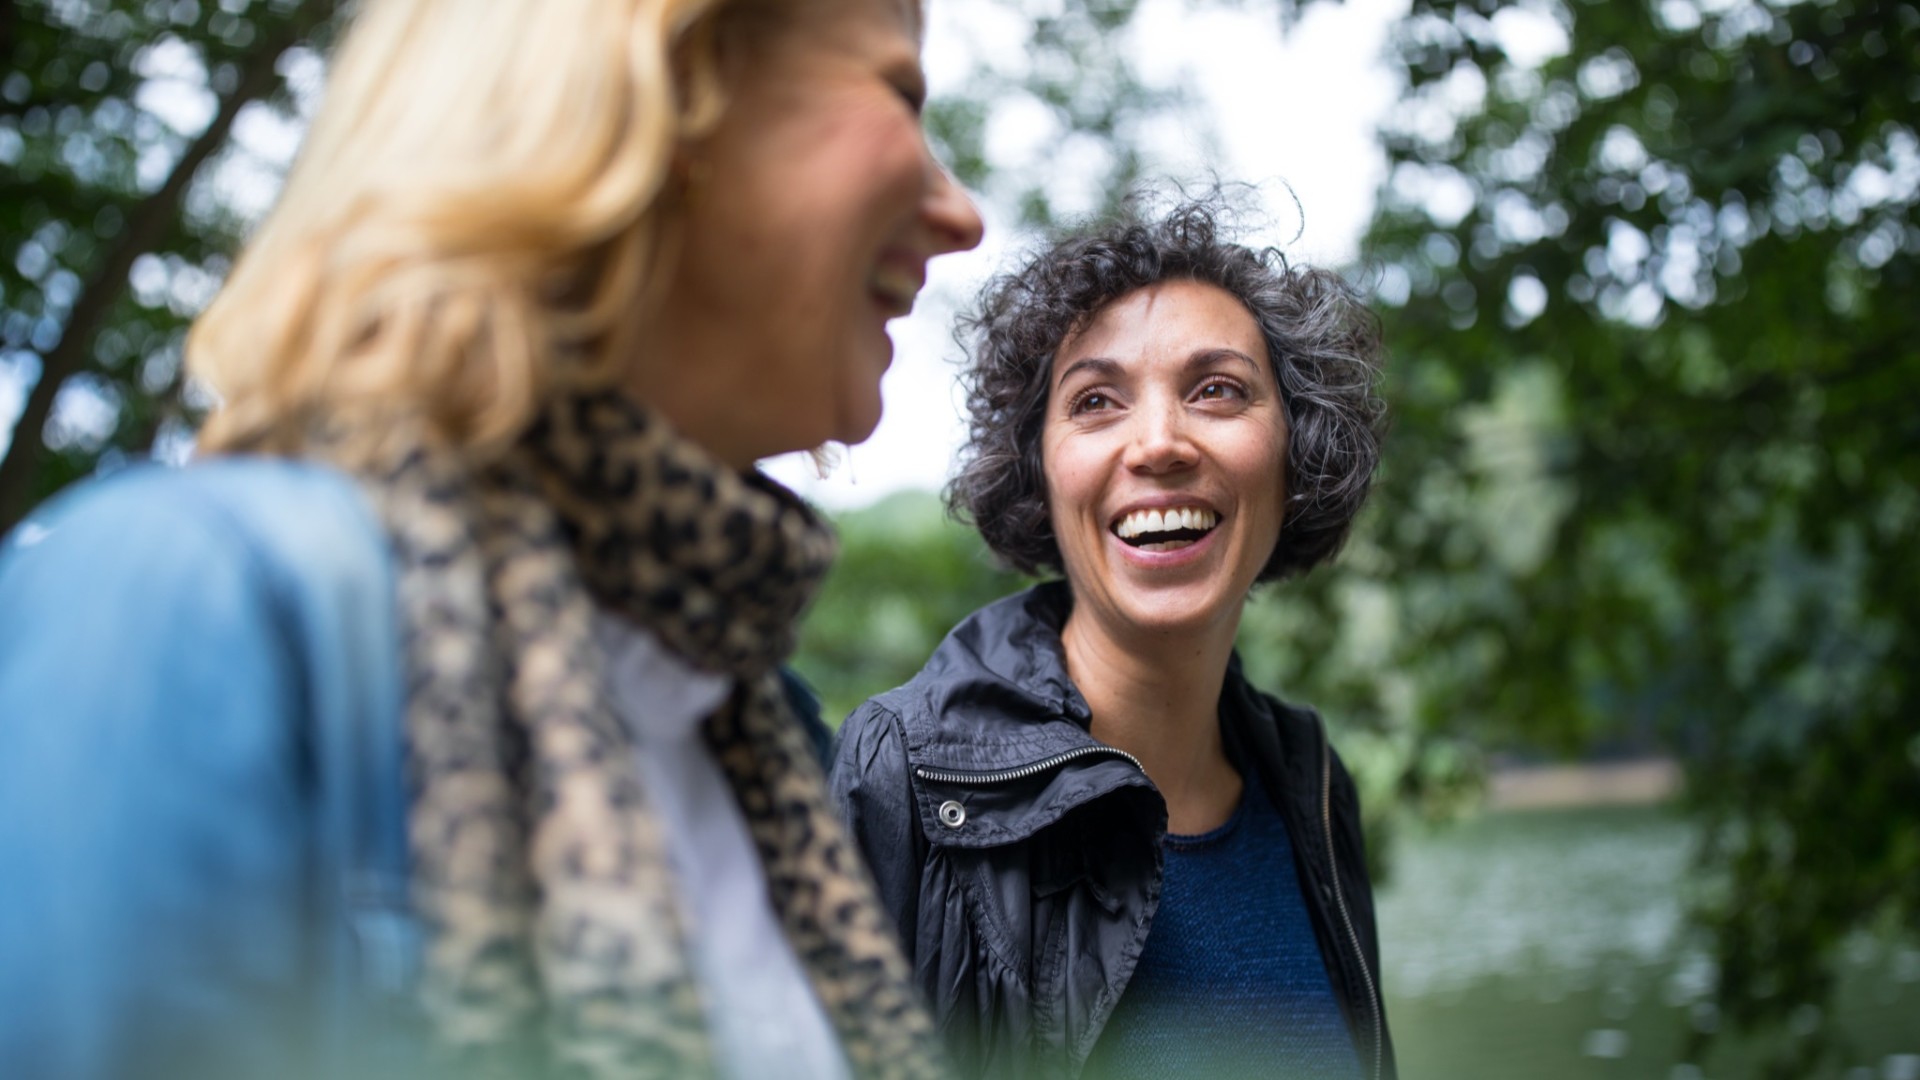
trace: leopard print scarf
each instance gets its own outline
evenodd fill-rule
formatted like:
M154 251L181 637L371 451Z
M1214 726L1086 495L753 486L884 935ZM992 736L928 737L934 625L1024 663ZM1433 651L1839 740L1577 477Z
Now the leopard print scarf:
M557 399L505 459L478 471L421 440L389 437L390 453L362 476L395 547L408 656L407 731L413 792L409 823L416 899L430 927L423 994L429 1016L464 1070L494 1075L701 1076L714 1070L696 985L691 977L662 837L633 765L631 739L609 705L591 619L596 602L632 620L697 668L734 677L736 692L704 725L707 738L736 793L765 868L771 901L859 1076L938 1076L939 1051L861 863L828 804L819 766L783 695L775 665L792 650L796 620L831 561L833 536L784 488L723 467L647 411L614 393Z

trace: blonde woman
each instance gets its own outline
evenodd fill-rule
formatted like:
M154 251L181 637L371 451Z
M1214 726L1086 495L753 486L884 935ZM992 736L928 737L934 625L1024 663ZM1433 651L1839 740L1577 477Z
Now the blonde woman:
M7 539L0 568L0 1075L41 1077L472 1073L518 1075L929 1075L937 1066L928 1024L775 674L833 541L802 504L752 471L760 456L870 434L891 349L884 324L910 308L930 258L978 243L976 211L929 155L920 125L919 6L912 0L365 0L337 56L326 100L281 199L190 339L190 363L224 395L187 470L133 469L57 501Z

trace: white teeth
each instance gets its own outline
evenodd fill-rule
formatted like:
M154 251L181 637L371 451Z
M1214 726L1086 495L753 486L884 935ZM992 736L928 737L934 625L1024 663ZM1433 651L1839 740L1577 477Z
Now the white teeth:
M920 283L916 276L910 272L896 267L882 266L874 268L869 278L869 288L888 303L904 310L911 309L920 288Z
M1124 539L1132 539L1145 533L1185 530L1211 530L1217 523L1217 516L1213 511L1202 508L1182 508L1163 511L1155 510L1136 511L1125 516L1114 528L1115 534Z

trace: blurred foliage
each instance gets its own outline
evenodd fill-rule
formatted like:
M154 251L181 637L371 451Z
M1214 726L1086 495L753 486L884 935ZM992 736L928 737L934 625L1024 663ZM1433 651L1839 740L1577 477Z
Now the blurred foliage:
M998 567L976 531L948 520L937 495L905 491L834 519L841 538L841 553L805 623L794 665L819 692L826 721L834 727L866 697L910 680L950 629L973 610L1025 586L1025 578Z
M1139 0L1077 0L1071 3L1035 3L1030 0L967 0L966 18L955 27L968 39L967 93L934 98L926 109L926 126L937 153L963 183L992 206L1012 209L1019 225L1030 228L1054 225L1062 218L1109 210L1148 172L1145 123L1194 104L1181 88L1146 84L1124 50L1124 33L1139 7ZM987 144L990 121L1020 112L1049 132L1041 153L1018 160L990 155ZM1019 48L995 48L991 41L995 34L1021 42Z
M1541 3L1521 6L1418 0L1396 35L1409 89L1385 136L1392 171L1369 241L1393 350L1397 429L1369 528L1336 582L1325 641L1369 611L1385 626L1374 669L1395 674L1372 698L1428 730L1580 747L1634 729L1655 732L1688 763L1690 797L1711 828L1701 857L1726 885L1700 913L1716 947L1719 1004L1734 1028L1771 1028L1828 1002L1838 946L1851 931L1878 924L1920 931L1919 566L1912 557L1920 511L1920 423L1906 401L1920 389L1920 218L1920 6L1905 1ZM1778 1075L1805 1075L1827 1049L1817 1030L1777 1063ZM1521 51L1540 31L1565 37L1564 53L1541 62Z
M40 499L105 462L145 453L167 432L185 439L196 416L180 370L185 325L218 287L242 223L202 180L233 153L229 134L249 104L285 115L291 110L280 62L290 49L318 46L334 0L147 0L10 0L0 7L0 304L0 367L25 375L29 391L16 428L30 434L10 440L0 467L0 533Z

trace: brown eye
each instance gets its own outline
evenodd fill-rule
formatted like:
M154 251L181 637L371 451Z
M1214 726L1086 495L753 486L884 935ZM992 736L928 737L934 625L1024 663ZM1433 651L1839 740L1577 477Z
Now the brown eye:
M1203 386L1199 392L1199 397L1204 400L1230 400L1243 398L1246 396L1243 389L1236 384L1224 380L1211 382Z
M1111 406L1112 402L1108 395L1098 391L1087 391L1078 396L1070 403L1069 410L1070 415L1077 415L1084 412L1105 409Z

